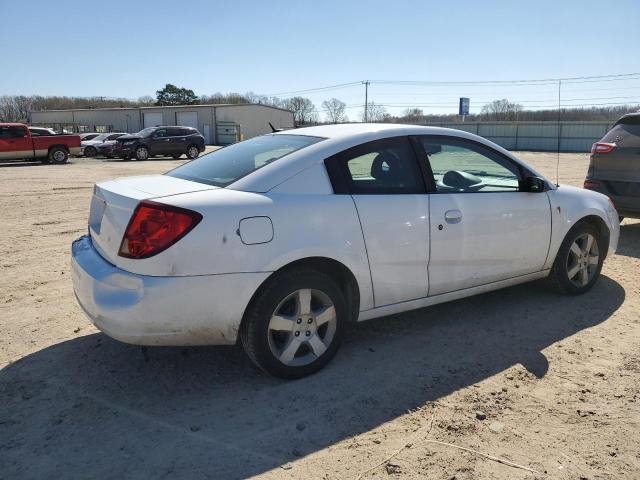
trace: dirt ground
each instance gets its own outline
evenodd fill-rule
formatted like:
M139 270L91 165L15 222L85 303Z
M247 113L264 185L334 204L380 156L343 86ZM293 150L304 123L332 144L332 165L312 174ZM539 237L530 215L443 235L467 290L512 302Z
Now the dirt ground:
M640 478L640 221L624 221L618 253L607 259L600 281L588 295L563 298L534 283L361 324L351 330L340 352L326 369L311 377L290 383L270 378L253 368L239 347L155 348L147 350L115 342L97 331L80 310L73 295L69 269L70 242L85 232L93 182L114 177L163 172L182 162L167 160L132 162L75 159L66 166L0 163L0 479L55 478L219 478L420 479L607 479ZM587 154L562 154L560 182L581 185L587 168ZM521 153L523 158L555 180L555 154Z

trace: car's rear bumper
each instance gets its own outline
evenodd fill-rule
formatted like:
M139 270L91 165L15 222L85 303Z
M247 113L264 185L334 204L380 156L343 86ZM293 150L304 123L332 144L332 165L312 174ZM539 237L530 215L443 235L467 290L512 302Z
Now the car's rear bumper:
M236 340L239 326L247 304L261 283L268 277L270 273L243 273L181 277L157 277L134 274L120 269L103 259L96 250L88 236L83 236L72 243L72 275L74 291L80 305L96 327L111 337L127 343L143 345L172 345L177 346L234 344Z
M601 184L597 187L590 187L587 189L600 193L609 197L614 204L619 215L623 217L640 218L640 197L627 195L619 195L609 190L606 186L606 181L602 181L596 178L589 180L595 180Z

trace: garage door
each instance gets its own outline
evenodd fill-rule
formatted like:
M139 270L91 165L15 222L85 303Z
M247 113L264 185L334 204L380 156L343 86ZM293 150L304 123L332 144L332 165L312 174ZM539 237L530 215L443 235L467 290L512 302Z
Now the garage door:
M163 124L163 117L161 112L156 112L152 113L144 113L144 128L153 127L158 126Z
M186 126L198 129L198 119L197 112L178 112L176 116L176 124L179 126Z

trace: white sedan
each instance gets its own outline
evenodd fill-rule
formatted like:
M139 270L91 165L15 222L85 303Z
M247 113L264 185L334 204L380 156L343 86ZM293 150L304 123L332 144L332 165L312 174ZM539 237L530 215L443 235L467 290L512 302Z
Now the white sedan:
M506 150L478 136L456 130L388 124L350 124L305 128L261 136L216 151L161 175L124 178L95 185L89 220L89 234L72 243L73 284L78 301L95 325L109 336L124 342L143 345L201 345L234 344L239 337L249 357L261 368L276 376L295 378L314 372L326 364L336 352L347 324L432 305L541 278L566 294L582 294L593 288L606 255L615 252L619 235L618 215L606 196L583 189L555 185Z

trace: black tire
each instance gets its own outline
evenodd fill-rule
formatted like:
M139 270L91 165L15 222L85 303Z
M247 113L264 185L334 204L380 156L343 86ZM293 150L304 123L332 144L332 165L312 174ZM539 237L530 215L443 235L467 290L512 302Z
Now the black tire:
M189 159L194 159L198 157L200 153L199 149L198 149L197 145L194 144L187 147L186 154Z
M48 157L49 162L56 164L65 164L68 160L68 154L67 150L62 147L54 147L49 150Z
M251 360L260 368L273 376L289 379L299 378L313 373L324 367L336 353L342 340L348 317L347 303L341 290L333 279L324 273L309 269L277 273L271 277L254 298L245 313L240 330L240 337L245 351ZM323 353L317 357L311 345L306 339L304 331L296 340L301 346L295 351L313 359L309 363L298 365L288 365L282 362L273 351L274 332L269 330L271 318L285 299L301 290L308 290L321 293L332 302L335 310L335 327ZM306 323L295 318L298 327L304 330ZM285 332L289 339L293 339L292 332ZM316 334L321 335L322 326L317 329ZM324 339L328 339L328 333L325 329ZM298 358L292 358L294 363ZM294 318L299 315L294 313Z
M590 290L596 283L600 274L605 255L605 242L597 228L590 224L585 222L580 222L573 227L567 234L559 249L547 282L552 289L560 293L571 295L578 295L583 294ZM586 235L591 235L596 243L598 254L597 265L590 265L588 272L588 281L580 286L576 284L576 276L570 278L570 271L577 266L574 261L575 254L570 253L574 242L579 242L581 237ZM587 251L587 257L584 261L588 264L589 256ZM578 276L582 273L579 270Z
M181 154L174 154L173 153L172 158L176 160L180 158L183 155Z
M87 147L84 149L83 156L86 157L95 157L97 154L98 153L96 148L92 147Z
M140 161L147 160L149 157L149 151L147 147L143 146L138 146L135 151L135 158Z

